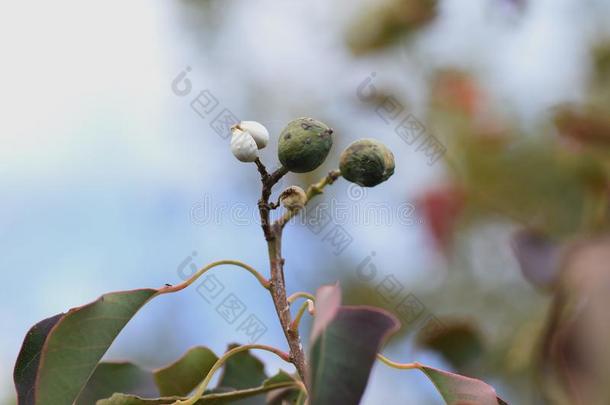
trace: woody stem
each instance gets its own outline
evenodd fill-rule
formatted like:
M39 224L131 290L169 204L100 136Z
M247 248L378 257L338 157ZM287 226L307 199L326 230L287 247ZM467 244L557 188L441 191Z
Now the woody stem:
M298 330L291 330L290 326L291 322L290 308L287 299L283 268L284 260L281 253L281 246L282 228L274 227L270 222L270 208L269 200L273 186L287 173L287 169L283 167L270 174L262 162L258 158L255 162L261 176L262 186L262 193L258 204L261 221L261 226L267 242L271 276L269 288L278 317L289 347L290 362L293 363L302 381L306 382L306 366L305 357Z

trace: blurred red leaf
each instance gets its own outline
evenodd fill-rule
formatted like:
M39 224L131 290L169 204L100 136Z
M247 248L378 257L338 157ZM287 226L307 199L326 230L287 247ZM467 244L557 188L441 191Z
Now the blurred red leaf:
M435 189L428 190L420 199L419 204L423 210L424 220L438 248L442 251L448 248L456 222L464 206L465 198L464 192L459 188L453 185L448 185Z

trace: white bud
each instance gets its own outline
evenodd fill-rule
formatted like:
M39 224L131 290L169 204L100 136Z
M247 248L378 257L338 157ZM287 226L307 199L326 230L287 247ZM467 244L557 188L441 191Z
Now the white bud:
M255 121L242 121L234 127L237 129L241 129L242 131L246 131L250 133L259 149L265 148L269 140L269 133L265 126Z
M250 133L246 131L243 131L235 127L231 129L233 133L231 140L231 150L235 157L239 160L243 162L253 162L257 159L258 155L256 142Z

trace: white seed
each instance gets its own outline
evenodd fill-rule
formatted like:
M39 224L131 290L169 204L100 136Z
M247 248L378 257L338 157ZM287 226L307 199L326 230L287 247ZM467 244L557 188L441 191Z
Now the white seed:
M253 162L257 159L258 155L256 142L250 133L246 131L243 131L234 127L232 130L233 134L231 140L231 150L235 157L239 160L243 162Z
M256 143L258 149L262 149L268 144L269 138L269 133L265 126L255 121L241 121L237 126L237 128L250 133Z

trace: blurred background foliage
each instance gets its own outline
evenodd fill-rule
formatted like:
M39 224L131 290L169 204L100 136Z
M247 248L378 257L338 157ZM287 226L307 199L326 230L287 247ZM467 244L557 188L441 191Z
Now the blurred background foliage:
M12 404L11 370L22 335L34 321L90 300L108 290L176 282L176 269L188 254L197 265L226 256L241 259L263 269L266 265L263 238L255 221L238 225L221 210L221 221L199 226L188 218L194 204L210 195L212 207L239 202L255 207L258 190L256 171L231 159L227 143L184 100L170 92L170 81L188 65L195 91L207 89L238 117L261 121L275 134L295 116L312 116L330 124L337 134L334 149L322 168L311 174L289 176L281 185L308 185L336 166L341 149L359 136L378 137L395 152L397 169L390 182L355 197L341 181L320 198L358 207L381 203L397 212L400 203L414 203L413 216L386 224L364 223L351 212L343 226L354 240L347 250L337 255L323 236L295 223L285 234L288 285L292 289L314 290L319 285L340 279L347 304L374 304L395 312L404 324L384 352L393 359L428 362L489 381L509 404L608 403L609 323L607 318L608 254L608 178L610 174L610 33L606 25L610 7L605 1L450 0L312 1L263 2L185 0L124 5L113 1L90 8L68 1L32 20L30 9L6 6L3 40L8 50L5 99L1 177L8 194L2 214L4 283L1 313L5 329L0 352L2 391ZM189 346L203 343L217 350L242 337L193 291L176 300L157 303L133 322L108 357L127 357L151 368L173 360ZM375 367L364 403L437 404L441 400L422 376ZM446 148L442 159L433 165L394 131L407 112ZM221 275L221 281L270 327L265 342L284 345L270 308L239 275ZM373 76L374 96L363 101L356 89ZM262 157L270 167L277 162L273 142ZM389 99L401 106L395 121L385 107ZM25 288L24 279L38 281Z

